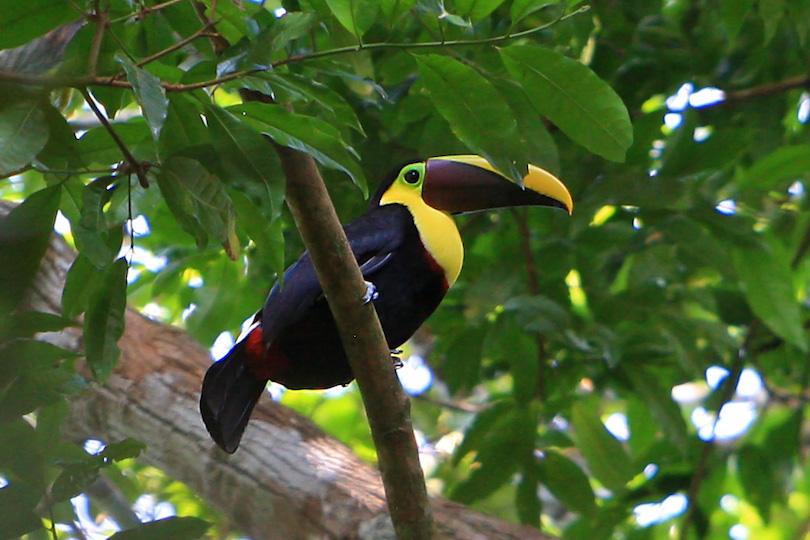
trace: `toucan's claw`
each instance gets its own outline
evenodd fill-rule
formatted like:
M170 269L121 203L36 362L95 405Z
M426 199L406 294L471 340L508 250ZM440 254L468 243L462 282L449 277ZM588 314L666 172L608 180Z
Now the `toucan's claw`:
M390 351L393 364L396 370L401 368L405 365L402 360L399 356L404 352L399 349L394 349Z
M366 305L371 302L375 300L379 297L376 286L372 283L368 281L365 281L366 289L363 299L362 305Z

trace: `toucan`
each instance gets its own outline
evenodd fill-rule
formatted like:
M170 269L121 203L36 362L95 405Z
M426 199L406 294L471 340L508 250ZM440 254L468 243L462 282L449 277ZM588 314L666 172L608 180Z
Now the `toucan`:
M511 181L482 157L471 155L456 155L406 163L388 174L371 199L366 213L343 227L368 287L367 300L373 301L391 351L404 343L435 310L460 273L463 259L463 246L459 231L451 215L504 207L535 205L562 208L570 213L573 207L571 195L562 182L546 170L530 165L522 187ZM236 450L254 407L269 381L275 381L290 389L323 389L348 384L354 378L340 340L339 333L320 285L310 256L305 252L284 274L283 285L278 283L270 291L263 309L256 314L246 334L228 354L209 368L204 378L200 402L202 418L214 441L229 454Z

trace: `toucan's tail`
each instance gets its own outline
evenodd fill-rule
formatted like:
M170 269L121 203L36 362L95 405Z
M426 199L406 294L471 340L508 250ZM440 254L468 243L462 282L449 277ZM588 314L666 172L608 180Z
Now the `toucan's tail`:
M233 453L238 447L252 411L265 388L267 380L257 377L249 372L248 367L249 355L256 353L250 346L255 340L249 336L234 346L228 354L209 368L204 378L200 401L200 409L203 420L214 441L226 452ZM251 333L256 332L261 336L261 327L257 326Z

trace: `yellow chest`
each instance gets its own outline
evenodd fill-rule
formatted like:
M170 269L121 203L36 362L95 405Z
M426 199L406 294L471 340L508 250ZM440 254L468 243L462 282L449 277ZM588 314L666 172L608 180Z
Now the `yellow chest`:
M451 215L427 205L418 194L413 191L394 186L381 197L381 204L399 203L405 205L411 213L423 244L430 254L443 270L449 287L455 282L460 272L463 263L464 251L460 233Z

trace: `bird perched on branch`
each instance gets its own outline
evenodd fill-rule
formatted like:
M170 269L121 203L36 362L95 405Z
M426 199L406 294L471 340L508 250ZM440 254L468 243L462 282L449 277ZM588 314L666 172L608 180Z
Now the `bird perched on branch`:
M531 165L521 187L496 170L487 160L478 156L461 155L440 157L409 163L391 172L381 184L370 202L368 212L343 227L368 287L366 301L373 301L389 346L393 350L405 342L434 311L458 276L462 266L464 248L452 214L515 206L550 206L572 211L572 198L562 182L549 172ZM247 334L223 359L213 364L205 375L200 403L202 417L214 441L230 454L236 450L253 409L270 379L291 389L322 389L349 383L354 378L340 340L338 330L308 254L304 253L284 274L283 286L276 284L270 292L263 309L257 313Z

